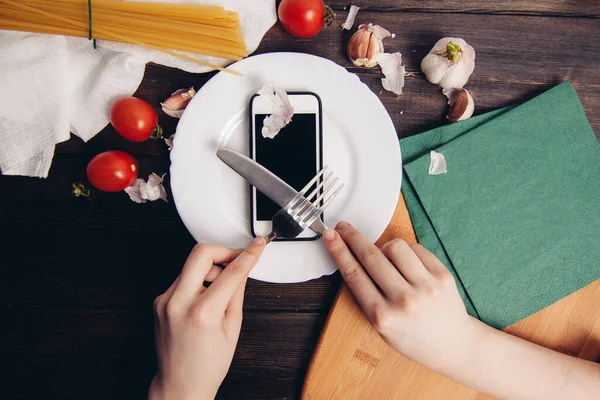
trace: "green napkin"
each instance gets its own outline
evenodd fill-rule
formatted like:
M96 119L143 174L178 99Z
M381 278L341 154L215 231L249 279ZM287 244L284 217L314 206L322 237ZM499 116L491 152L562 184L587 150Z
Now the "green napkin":
M571 83L565 83L518 107L483 115L458 124L453 124L401 141L407 179L402 188L419 241L434 252L453 272L469 313L498 328L507 326L545 307L600 277L600 148ZM448 174L435 176L428 175L429 151L434 148L445 155L448 165Z
M444 263L455 278L459 292L465 304L467 312L478 319L479 317L468 295L447 254L419 200L417 195L409 179L405 179L402 185L402 192L419 242L429 249ZM508 109L501 109L455 124L449 124L433 130L401 140L401 146L403 162L407 164L426 154L430 151L454 139L491 120Z

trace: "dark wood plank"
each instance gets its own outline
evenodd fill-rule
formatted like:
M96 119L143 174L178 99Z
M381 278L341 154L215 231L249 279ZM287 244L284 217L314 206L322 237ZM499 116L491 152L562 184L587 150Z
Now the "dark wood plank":
M0 368L3 372L3 399L49 399L60 398L93 399L143 399L156 369L153 338L153 315L149 308L102 308L80 309L53 306L25 309L21 307L6 307L0 308L0 317L3 322L0 332ZM218 399L298 399L302 382L312 351L325 318L325 313L280 313L276 314L247 312L240 339L232 366L219 394Z
M488 0L463 1L425 0L408 0L404 1L390 0L380 0L376 1L362 0L351 1L339 0L332 0L325 2L335 10L344 10L351 4L357 5L363 10L393 12L424 12L447 13L474 13L504 15L549 15L561 17L566 16L600 17L600 3L595 0L589 0L571 1L567 0L527 1L518 1L504 0L500 1Z
M155 297L163 292L177 276L194 242L183 228L167 230L161 234L161 229L156 227L154 232L146 233L113 228L113 232L77 233L76 226L70 234L52 232L49 228L39 232L34 229L27 233L3 234L1 250L5 256L0 269L0 310L4 307L28 309L33 308L56 307L88 309L108 308L115 309L124 308L150 310ZM299 284L278 285L250 280L247 289L245 309L261 311L327 312L340 283L339 274L313 281ZM67 224L60 221L57 226Z

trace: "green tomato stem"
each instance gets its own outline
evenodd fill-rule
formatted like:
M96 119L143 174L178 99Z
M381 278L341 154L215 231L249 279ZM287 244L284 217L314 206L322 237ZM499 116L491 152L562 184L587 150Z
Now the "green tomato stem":
M157 124L153 130L150 136L151 138L155 140L158 139L162 139L163 137L163 129Z
M82 183L80 182L74 182L72 185L73 191L72 189L72 194L76 197L86 197L90 199L90 201L92 196L93 198L93 192Z
M335 22L336 15L333 9L329 6L325 4L324 5L325 9L324 18L323 17L325 27L329 27L331 24Z

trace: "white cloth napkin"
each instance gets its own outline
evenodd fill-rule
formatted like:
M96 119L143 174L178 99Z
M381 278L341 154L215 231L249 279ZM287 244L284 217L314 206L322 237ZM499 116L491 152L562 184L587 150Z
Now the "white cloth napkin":
M87 142L109 123L109 111L113 102L120 97L133 95L143 78L146 62L152 62L197 73L210 71L207 67L156 51L115 42L98 41L97 50L87 39L6 31L0 31L0 169L4 175L20 175L44 178L48 175L56 144L68 140L71 132ZM246 46L250 53L255 51L264 35L277 20L274 0L174 0L138 0L155 2L216 4L239 13ZM228 65L229 61L213 57L197 56L202 59L220 66Z

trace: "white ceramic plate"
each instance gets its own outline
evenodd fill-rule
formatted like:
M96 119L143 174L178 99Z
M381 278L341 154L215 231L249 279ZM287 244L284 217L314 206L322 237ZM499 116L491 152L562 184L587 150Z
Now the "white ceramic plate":
M244 74L240 77L221 72L204 85L190 103L178 125L171 157L171 187L177 209L186 227L197 241L215 243L234 248L245 247L251 239L249 216L250 212L248 184L215 156L217 148L224 145L247 155L249 151L249 135L248 106L250 98L264 84L273 84L289 91L313 91L321 97L323 110L323 153L324 165L329 165L345 184L344 189L325 213L325 223L332 227L341 219L348 221L360 230L372 241L377 240L391 219L400 193L401 175L401 155L394 126L382 103L355 75L327 59L301 53L270 53L247 58L229 67ZM254 279L280 283L301 282L333 273L336 269L321 240L304 242L274 242L268 245L261 259L250 275Z

